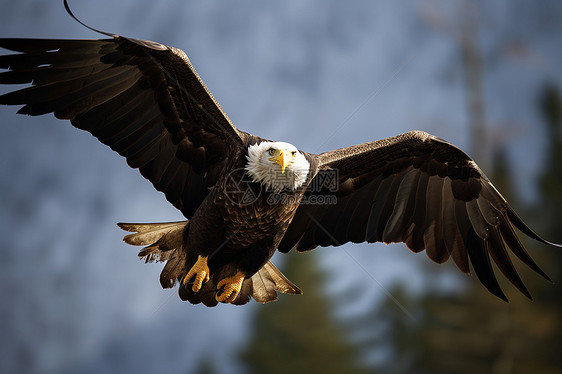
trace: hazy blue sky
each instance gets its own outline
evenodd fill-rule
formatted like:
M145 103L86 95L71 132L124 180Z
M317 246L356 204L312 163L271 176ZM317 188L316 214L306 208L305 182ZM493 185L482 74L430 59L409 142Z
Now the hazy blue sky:
M243 130L271 139L287 141L308 152L320 152L418 129L428 131L465 148L469 145L459 41L461 21L466 14L474 14L484 61L486 120L492 145L506 147L512 160L519 163L516 188L530 204L536 194L531 178L539 172L543 132L535 105L540 87L547 81L562 82L562 7L559 1L498 1L493 2L429 1L329 1L317 0L255 1L223 1L71 0L71 6L81 20L104 31L161 42L185 50L198 72L234 123ZM0 370L50 373L79 372L159 372L187 372L204 352L211 355L223 372L236 372L240 368L228 366L235 346L242 343L256 304L244 307L220 306L211 310L179 301L176 290L161 291L158 280L161 265L145 265L136 259L136 249L121 242L123 234L114 224L119 221L168 221L182 218L153 187L116 155L89 135L49 116L32 118L15 115L16 108L0 107L0 171L1 184L0 219L1 250L0 282ZM396 280L411 279L412 289L423 290L426 281L418 269L424 255L413 256L401 245L348 245L335 249L323 249L322 264L330 273L329 294L335 296L353 286L364 290L343 313L352 314L385 294L370 276L386 287ZM0 1L0 37L99 38L66 15L61 0ZM349 254L363 263L371 275L361 271Z

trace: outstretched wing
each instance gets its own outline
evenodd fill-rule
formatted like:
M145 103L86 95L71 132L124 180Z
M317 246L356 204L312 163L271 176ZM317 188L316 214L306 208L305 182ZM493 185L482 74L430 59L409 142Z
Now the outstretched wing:
M526 226L477 166L463 151L443 140L423 132L413 131L395 137L336 150L319 155L321 170L312 182L304 197L315 204L301 204L278 250L286 252L295 246L300 251L310 250L318 246L336 246L349 242L404 242L414 253L425 249L429 258L438 263L445 262L450 256L463 273L470 273L469 260L477 276L490 292L507 301L495 277L490 260L490 256L503 274L527 297L531 297L516 271L509 256L509 250L533 270L549 280L548 276L540 269L526 251L515 232L514 227L536 240L549 244ZM325 182L331 180L330 174L336 174L337 186Z
M245 134L236 129L200 79L183 51L157 43L115 36L109 40L0 39L0 48L22 53L0 56L0 69L9 69L0 73L0 84L21 84L32 83L30 87L0 96L0 105L25 105L17 112L33 116L53 112L58 119L69 119L75 127L89 132L124 157L132 168L138 168L143 176L152 182L156 189L165 193L168 200L189 219L206 195L209 187L215 184L228 159L241 149Z

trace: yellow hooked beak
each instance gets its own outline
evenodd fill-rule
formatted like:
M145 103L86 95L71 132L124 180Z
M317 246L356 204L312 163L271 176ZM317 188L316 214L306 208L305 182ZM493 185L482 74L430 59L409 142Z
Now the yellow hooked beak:
M287 166L293 161L293 157L291 153L289 151L285 150L281 150L275 149L273 154L269 159L271 161L276 163L281 166L281 173L284 174L284 172Z

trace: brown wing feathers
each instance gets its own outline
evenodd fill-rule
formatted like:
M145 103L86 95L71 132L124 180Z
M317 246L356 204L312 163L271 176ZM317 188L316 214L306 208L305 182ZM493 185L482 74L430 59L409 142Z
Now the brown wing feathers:
M283 253L294 246L299 250L308 250L320 245L340 245L346 242L405 242L410 249L416 252L424 250L433 261L441 263L451 258L460 270L466 273L470 272L469 262L480 281L494 294L507 301L496 279L492 266L492 260L501 272L526 296L530 295L517 273L509 256L509 251L542 276L549 279L526 252L515 232L514 226L539 241L548 243L533 232L523 223L469 157L459 149L442 140L422 132L411 132L395 137L318 155L325 169L338 170L341 189L335 192L338 202L334 205L313 206L301 205L279 248ZM309 194L328 194L328 191L310 191Z
M58 119L70 119L75 127L90 132L102 142L126 158L129 165L140 170L141 174L152 182L157 189L164 192L168 200L190 218L207 192L207 188L214 184L228 157L240 144L240 135L203 84L182 51L155 43L116 37L112 39L93 40L0 39L0 47L22 53L0 56L0 68L9 70L0 74L0 84L19 84L32 83L32 86L0 96L0 104L24 105L18 113L37 115L53 112Z

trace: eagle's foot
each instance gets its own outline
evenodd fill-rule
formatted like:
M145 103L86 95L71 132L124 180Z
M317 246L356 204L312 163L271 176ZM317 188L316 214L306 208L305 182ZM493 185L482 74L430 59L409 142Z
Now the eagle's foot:
M219 291L216 296L216 301L227 303L231 303L235 300L239 293L241 289L245 276L244 272L238 271L236 275L222 279L217 285L217 288Z
M201 288L204 282L209 281L209 276L210 272L207 263L207 257L203 257L199 255L197 261L192 267L184 278L182 283L187 284L193 277L193 284L192 288L193 292L198 292Z

